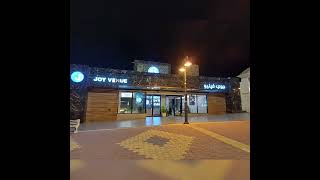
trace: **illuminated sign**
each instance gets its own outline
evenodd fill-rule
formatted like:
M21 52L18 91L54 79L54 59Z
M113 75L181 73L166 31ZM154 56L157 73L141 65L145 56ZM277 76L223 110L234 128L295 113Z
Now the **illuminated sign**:
M93 81L98 82L104 82L115 83L119 83L126 84L127 83L127 79L111 78L107 77L109 78L105 77L98 77L98 76L94 78Z
M226 88L226 86L225 85L215 84L204 84L204 89L210 89L210 90L214 89L218 89L225 90Z
M76 71L71 74L71 79L72 81L77 83L83 81L84 77L83 73L79 72L80 71Z
M141 97L137 97L136 99L136 103L141 103L142 102L142 98Z
M140 92L136 92L135 97L136 95L136 103L138 103L138 104L142 102L142 97L143 99L144 94Z
M127 97L131 98L132 97L132 93L128 93L122 92L121 95L121 97Z
M157 67L153 66L151 66L148 70L149 73L159 73L159 69Z

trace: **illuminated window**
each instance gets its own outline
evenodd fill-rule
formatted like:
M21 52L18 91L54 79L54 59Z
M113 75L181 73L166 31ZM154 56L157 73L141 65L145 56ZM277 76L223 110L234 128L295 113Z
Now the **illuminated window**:
M119 109L119 113L131 114L132 113L145 113L145 94L141 92L120 92L120 98Z
M197 101L198 109L198 113L207 113L207 96L205 95L197 95Z
M191 114L192 113L197 113L197 108L196 95L186 95L188 96L187 100L188 102L188 106Z
M133 95L133 106L132 113L145 113L145 94L141 92L134 92Z
M159 69L157 67L153 66L151 66L148 70L149 73L159 73Z
M120 92L120 101L119 105L120 103L119 113L131 113L132 101L132 93L130 92Z
M189 110L189 113L207 113L207 96L205 95L192 95L188 94L188 100L187 102ZM184 106L185 100L183 95L182 100L182 110L184 114Z

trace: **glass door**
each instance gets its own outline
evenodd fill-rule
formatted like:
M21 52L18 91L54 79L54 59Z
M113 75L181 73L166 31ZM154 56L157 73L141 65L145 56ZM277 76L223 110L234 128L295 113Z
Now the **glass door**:
M182 96L167 95L166 98L166 106L168 110L168 115L171 116L181 116L182 110L182 100L181 98Z
M152 96L147 95L146 98L146 112L147 116L152 116Z
M147 95L146 98L146 110L147 116L160 116L161 114L161 100L160 95Z
M153 98L153 116L160 116L161 114L161 102L160 102L161 100L160 95L154 95Z
M181 104L182 100L180 96L179 97L175 97L174 102L175 100L174 106L175 104L174 111L175 109L174 115L177 116L181 116L182 111L181 110L182 106L182 102Z

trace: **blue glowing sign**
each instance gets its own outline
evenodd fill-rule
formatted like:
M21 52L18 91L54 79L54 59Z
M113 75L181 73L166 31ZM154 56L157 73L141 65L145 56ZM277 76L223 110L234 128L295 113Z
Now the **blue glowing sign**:
M151 66L148 70L149 73L159 73L159 69L157 67L153 66Z
M142 101L142 97L143 99L144 94L140 92L137 92L135 96L136 96L136 103L141 103Z
M110 78L104 77L98 77L98 76L94 78L93 81L98 82L106 82L106 81L110 83L118 83L127 84L128 80L127 82L127 79Z
M204 84L204 89L210 89L211 90L216 89L221 90L219 89L224 90L226 89L226 86L225 85L215 84Z
M71 80L74 82L78 83L82 81L83 81L84 77L84 74L79 71L76 71L72 73L71 76Z
M141 103L142 102L142 98L138 97L136 99L136 103Z

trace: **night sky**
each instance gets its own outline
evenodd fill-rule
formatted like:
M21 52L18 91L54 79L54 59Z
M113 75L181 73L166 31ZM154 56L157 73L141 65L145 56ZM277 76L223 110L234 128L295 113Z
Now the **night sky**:
M131 63L134 59L170 63L172 66L172 73L177 73L184 57L187 55L192 58L192 62L199 65L200 71L200 75L221 77L236 76L244 70L250 65L249 55L250 37L250 7L249 0L182 0L149 0L145 1L133 0L119 0L115 1L91 0L71 0L70 9L70 60L72 64L85 64L97 67L105 67L132 70L134 65Z

